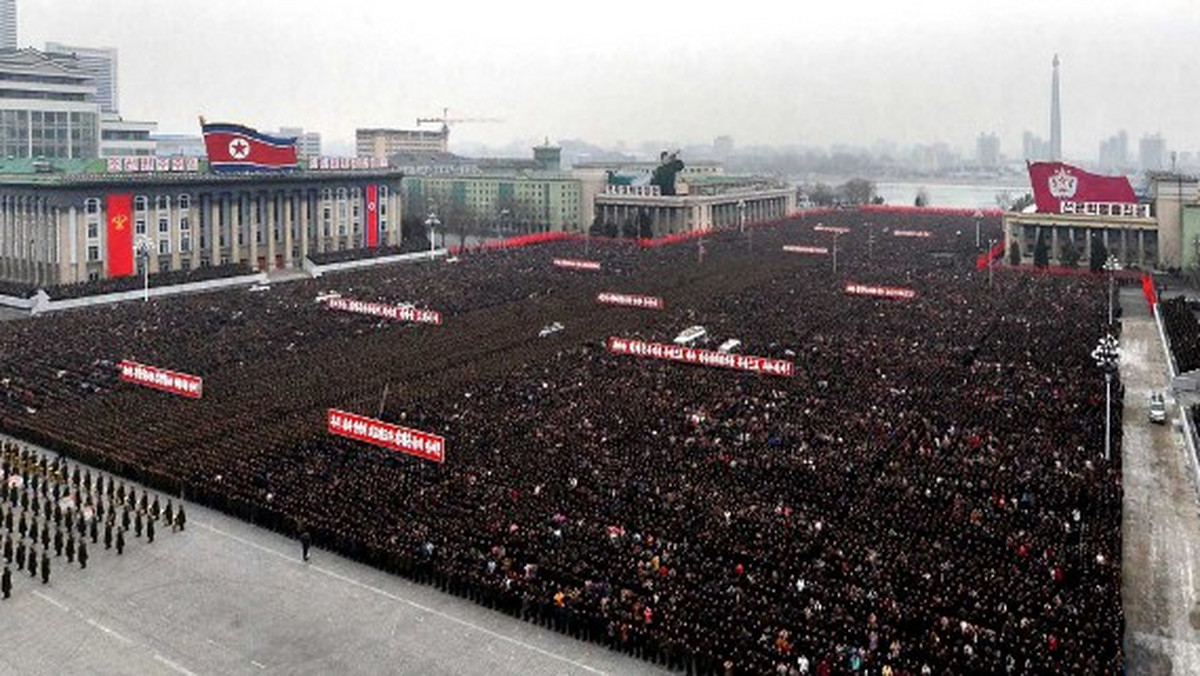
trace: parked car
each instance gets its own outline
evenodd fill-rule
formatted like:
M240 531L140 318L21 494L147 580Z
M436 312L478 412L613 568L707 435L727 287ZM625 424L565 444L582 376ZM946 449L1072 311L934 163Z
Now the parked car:
M1151 423L1164 424L1166 421L1166 411L1164 395L1160 392L1152 392L1149 400L1148 417Z

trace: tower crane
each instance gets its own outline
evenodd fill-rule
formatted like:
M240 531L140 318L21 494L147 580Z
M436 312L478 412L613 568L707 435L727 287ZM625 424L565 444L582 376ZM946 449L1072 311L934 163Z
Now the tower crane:
M448 108L443 108L443 113L441 117L417 118L417 124L441 124L443 134L448 134L449 130L449 125L463 123L500 123L504 120L497 118L482 117L462 118L449 118L448 113Z

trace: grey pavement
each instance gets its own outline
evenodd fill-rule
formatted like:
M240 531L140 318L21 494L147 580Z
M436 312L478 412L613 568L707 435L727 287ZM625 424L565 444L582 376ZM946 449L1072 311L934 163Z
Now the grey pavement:
M90 562L85 571L54 558L49 586L14 571L14 597L0 603L0 675L123 674L137 675L266 674L528 675L667 674L666 670L487 609L464 600L314 548L308 563L301 561L298 542L189 502L186 532L160 529L153 544L130 536L124 556L89 543Z
M1183 412L1173 399L1168 399L1169 424L1154 425L1147 420L1148 394L1153 390L1168 390L1168 376L1164 353L1154 320L1145 309L1139 289L1133 294L1122 292L1121 380L1125 387L1123 419L1123 459L1124 503L1122 522L1122 598L1126 622L1125 645L1128 675L1200 675L1200 582L1195 575L1200 562L1200 514L1197 509L1197 494L1186 446L1177 419Z

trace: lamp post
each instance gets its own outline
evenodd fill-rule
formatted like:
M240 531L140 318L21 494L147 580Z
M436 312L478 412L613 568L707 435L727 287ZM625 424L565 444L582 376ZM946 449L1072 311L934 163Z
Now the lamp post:
M987 261L988 271L988 284L989 288L992 286L994 258L991 253L995 246L995 238L988 238L988 257Z
M868 242L869 260L873 262L873 250L874 236L873 223L869 222L864 222L864 226L868 229Z
M978 209L973 213L975 229L975 247L977 250L980 246L980 220L983 216L982 211Z
M136 253L141 264L143 275L143 301L148 303L148 276L149 262L151 250L149 242L144 238L140 238L136 244Z
M1110 255L1103 265L1103 269L1108 272L1108 321L1110 328L1114 321L1114 273L1122 269L1120 262L1114 255Z
M1110 460L1111 454L1111 400L1112 378L1117 368L1119 357L1119 343L1110 333L1101 339L1091 355L1096 362L1098 367L1104 372L1106 381L1106 414L1105 437L1105 458L1106 462Z
M502 229L506 224L506 220L509 214L509 209L502 209L499 214L499 219L496 230L496 236L498 240L502 240Z
M424 222L429 232L430 246L430 259L433 260L435 247L434 240L434 229L441 225L441 221L438 219L435 208L431 207L428 215Z
M748 249L750 249L751 245L749 237L749 232L746 227L746 210L747 206L744 200L740 199L736 205L739 213L739 231L748 235Z
M832 271L836 276L837 270L837 238L842 233L838 232L834 232L833 235L832 260Z

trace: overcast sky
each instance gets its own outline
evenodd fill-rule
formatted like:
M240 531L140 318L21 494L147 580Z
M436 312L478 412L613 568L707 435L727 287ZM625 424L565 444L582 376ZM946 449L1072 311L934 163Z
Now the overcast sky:
M604 144L658 140L687 144L729 133L737 144L868 145L883 137L904 144L943 141L971 150L979 132L998 132L1003 154L1018 157L1024 129L1048 138L1050 64L1055 51L1061 55L1064 150L1067 155L1094 159L1100 139L1125 128L1134 148L1142 134L1161 132L1173 149L1200 150L1200 84L1194 76L1200 58L1200 12L1190 0L968 0L783 2L488 2L359 0L17 0L20 43L41 48L46 41L119 48L121 113L127 118L157 120L161 132L198 133L196 115L270 129L285 125L321 131L327 141L352 140L356 126L414 126L416 116L435 116L447 105L454 116L503 118L503 124L461 124L451 138L500 145L516 139L581 138Z

